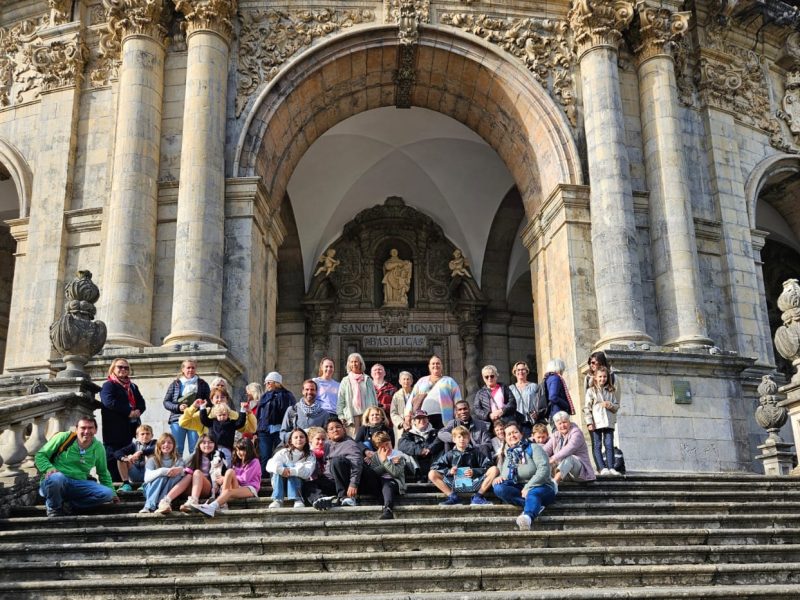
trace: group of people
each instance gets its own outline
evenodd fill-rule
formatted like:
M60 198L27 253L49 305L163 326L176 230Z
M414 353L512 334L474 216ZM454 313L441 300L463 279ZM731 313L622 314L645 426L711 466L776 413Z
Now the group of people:
M118 500L112 481L122 481L121 492L131 491L141 484L145 500L141 513L168 513L181 497L180 512L196 511L211 517L226 510L229 499L257 497L265 476L273 483L271 509L312 506L323 511L334 506L355 506L359 495L379 498L382 519L393 519L396 497L405 493L409 481L429 481L444 494L443 506L459 504L466 493L472 505L487 504L490 490L503 502L522 508L516 522L520 529L529 529L534 518L555 499L561 481L590 482L598 476L615 475L613 437L619 402L619 383L603 352L590 356L583 408L598 473L592 467L583 432L570 418L576 411L562 375L566 365L560 360L551 360L541 384L528 381L529 367L523 360L513 364L514 384L500 382L498 368L487 364L481 372L484 383L471 404L464 399L456 381L443 373L442 359L433 355L428 364L429 374L414 382L411 373L401 371L397 387L385 380L386 368L375 363L367 376L364 358L356 352L347 357L347 375L340 381L334 380L335 364L329 357L321 360L318 376L303 382L300 401L284 386L280 373L268 373L263 386L254 382L245 387L246 399L234 408L229 384L220 377L208 383L197 375L197 363L186 359L162 402L169 414L169 430L154 440L153 429L141 420L147 404L131 376L130 364L123 357L113 360L101 392L104 443L96 441L97 424L93 417L81 418L74 433L60 432L36 454L36 464L42 475L40 489L50 516L64 515L69 509ZM93 467L98 480L88 478Z

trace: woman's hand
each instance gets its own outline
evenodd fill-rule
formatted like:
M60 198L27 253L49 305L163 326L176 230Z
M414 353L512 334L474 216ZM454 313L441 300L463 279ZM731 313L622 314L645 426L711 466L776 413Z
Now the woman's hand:
M183 468L181 467L176 467L178 466L170 468L167 472L167 476L171 478L176 476L182 473Z
M501 476L499 476L492 481L493 485L497 485L502 483L506 480Z
M456 474L457 470L457 468L456 467L452 467L449 472L450 475L453 476Z
M595 428L594 424L589 424L588 423L587 428L590 431L594 431L595 429Z
M289 468L284 468L281 472L281 474L282 476L287 478L291 476L291 472Z

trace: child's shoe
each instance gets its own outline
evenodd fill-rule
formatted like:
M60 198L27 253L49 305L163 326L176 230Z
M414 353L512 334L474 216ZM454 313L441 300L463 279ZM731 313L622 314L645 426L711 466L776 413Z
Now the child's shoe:
M293 508L297 509L300 508L305 508L305 505L303 501L298 499L297 501L296 499L293 505Z
M493 504L480 494L475 493L473 496L470 503L472 505L488 505Z
M614 476L621 476L621 473L619 472L615 469L612 468L607 471L609 471L609 475Z
M610 474L610 470L607 468L603 468L600 473L599 475L602 476L606 476Z
M198 504L198 499L194 497L190 496L185 503L180 506L179 510L184 513L188 513L192 511Z
M171 506L171 502L167 498L163 498L159 503L158 507L155 512L158 514L169 514L172 510Z
M197 510L203 514L209 517L214 517L219 505L214 500L214 502L197 506Z
M134 487L133 486L130 482L126 481L118 490L118 492L127 493L133 492L134 491Z
M271 509L278 509L282 507L282 502L278 500L274 500L269 504L268 508Z
M451 493L446 500L440 503L440 506L447 506L456 505L460 504L460 499L456 493Z

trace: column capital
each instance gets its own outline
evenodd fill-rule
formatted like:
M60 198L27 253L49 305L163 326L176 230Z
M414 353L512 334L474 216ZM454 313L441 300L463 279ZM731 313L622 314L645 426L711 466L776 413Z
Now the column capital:
M661 6L649 6L647 2L640 1L636 7L640 25L634 36L635 51L639 64L656 56L671 56L676 43L688 30L691 18L691 12L685 11L677 11Z
M175 5L177 10L185 15L184 29L188 36L197 31L209 31L217 34L229 43L232 36L233 27L231 21L237 10L237 0L177 0Z
M163 0L103 0L109 28L118 36L121 41L130 36L142 36L151 38L162 44L166 42L167 29L162 22L168 14Z
M619 42L622 37L622 31L627 28L634 16L634 3L627 0L573 0L572 7L568 14L570 25L574 33L579 57L594 48L605 46L617 50Z

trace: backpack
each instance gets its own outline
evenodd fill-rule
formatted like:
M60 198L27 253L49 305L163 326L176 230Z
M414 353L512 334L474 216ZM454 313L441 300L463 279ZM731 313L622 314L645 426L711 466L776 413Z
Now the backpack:
M534 400L534 404L530 414L531 421L534 423L546 422L549 417L549 412L550 406L547 388L544 378L538 386Z

